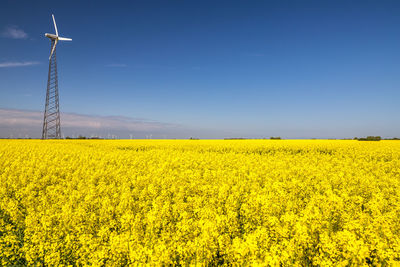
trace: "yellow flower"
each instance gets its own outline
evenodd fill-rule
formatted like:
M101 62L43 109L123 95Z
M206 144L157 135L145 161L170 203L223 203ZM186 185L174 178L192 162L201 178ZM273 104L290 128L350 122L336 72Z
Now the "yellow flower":
M296 266L399 265L400 255L400 141L367 142L323 140L196 140L68 140L0 140L0 265L92 265L96 266L149 265L227 265Z

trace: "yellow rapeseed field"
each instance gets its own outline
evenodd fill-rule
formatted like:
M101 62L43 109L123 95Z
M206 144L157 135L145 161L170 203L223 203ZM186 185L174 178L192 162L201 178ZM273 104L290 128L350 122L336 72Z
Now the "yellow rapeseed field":
M305 140L100 140L0 140L0 265L75 265L114 266L147 264L152 265L180 264L185 265L212 265L221 264L289 266L304 265L338 266L359 265L400 265L400 141L361 142L356 141Z

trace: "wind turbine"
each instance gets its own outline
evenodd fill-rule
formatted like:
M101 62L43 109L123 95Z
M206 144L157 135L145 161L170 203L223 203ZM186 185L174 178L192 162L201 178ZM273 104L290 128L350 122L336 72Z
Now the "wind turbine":
M47 88L45 109L42 135L42 139L47 139L54 138L58 139L62 137L61 136L59 106L58 82L58 78L56 56L56 46L59 41L72 41L72 38L59 37L55 19L53 14L52 16L55 30L55 34L45 33L45 36L51 40L51 50L49 58L49 66Z

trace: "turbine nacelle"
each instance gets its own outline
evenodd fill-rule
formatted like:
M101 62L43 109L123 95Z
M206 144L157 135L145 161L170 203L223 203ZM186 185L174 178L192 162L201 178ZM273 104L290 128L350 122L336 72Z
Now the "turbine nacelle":
M72 39L71 38L59 37L58 34L58 30L56 24L56 22L53 14L52 17L55 29L56 34L53 34L45 33L45 36L50 39L55 41L54 45L53 46L50 54L49 59L50 60L54 52L56 45L58 41L72 41Z
M58 37L58 36L53 34L45 33L45 36L51 39L57 39Z

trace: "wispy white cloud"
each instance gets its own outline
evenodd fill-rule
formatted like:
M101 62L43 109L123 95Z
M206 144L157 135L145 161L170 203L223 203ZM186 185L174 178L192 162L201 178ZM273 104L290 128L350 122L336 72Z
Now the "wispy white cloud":
M2 33L2 36L7 38L18 39L26 39L28 38L28 34L17 26L16 25L6 26Z
M65 136L82 135L89 136L93 134L99 136L107 136L108 133L115 134L120 137L128 137L132 134L138 138L143 138L151 134L155 138L160 138L182 136L188 135L185 127L175 124L121 116L107 116L89 115L70 113L61 113L61 122L62 132ZM43 112L39 111L33 111L13 109L0 109L0 137L8 137L13 134L15 138L17 133L23 136L28 135L31 137L40 137L43 120Z
M30 66L40 64L40 62L34 61L26 61L24 62L4 62L0 63L0 68L19 67Z
M115 63L106 65L108 67L127 67L127 64L124 64Z
M69 113L63 113L62 118L64 127L88 128L95 129L113 129L133 131L156 131L168 127L172 126L172 124L165 123L145 120L141 119L119 116L98 116Z
M167 126L172 126L172 124L163 123L159 122L127 117L121 116L105 116L89 115L70 113L62 113L61 116L64 127L88 128L95 129L107 128L118 129L122 129L140 131L157 130ZM0 109L0 125L20 125L31 126L41 124L43 118L43 113L39 111L32 111L8 109Z
M155 69L172 70L176 70L176 67L164 65L150 64L136 64L132 67L134 68L141 69Z

